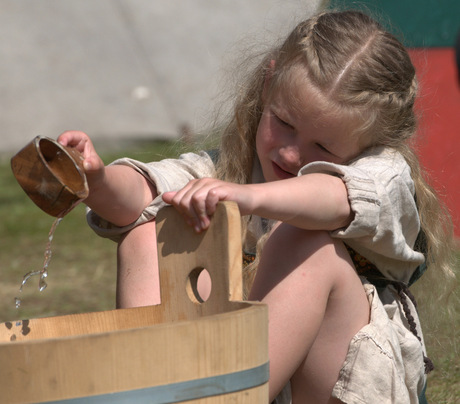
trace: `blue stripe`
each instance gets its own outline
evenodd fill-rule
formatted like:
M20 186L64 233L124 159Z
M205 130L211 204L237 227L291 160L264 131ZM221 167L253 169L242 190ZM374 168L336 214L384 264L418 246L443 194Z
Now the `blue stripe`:
M269 376L269 362L257 367L237 372L216 376L141 389L72 399L54 401L51 403L74 404L105 404L109 402L116 404L148 403L151 404L167 404L230 393L253 388L268 382Z

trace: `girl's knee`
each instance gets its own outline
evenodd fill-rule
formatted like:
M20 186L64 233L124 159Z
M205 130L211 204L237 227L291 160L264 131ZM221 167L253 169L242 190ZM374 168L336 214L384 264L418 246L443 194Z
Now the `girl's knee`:
M270 261L280 259L287 261L293 261L299 264L319 255L323 255L331 259L335 258L329 254L335 250L335 241L327 231L306 230L289 225L289 224L282 223L273 229L262 251L262 259Z
M312 231L298 228L281 222L271 233L263 248L259 268L262 272L266 267L271 271L276 271L280 280L296 269L315 274L315 279L321 279L332 288L342 289L341 285L355 284L362 289L361 281L355 270L353 263L343 242L339 239L333 238L328 231Z
M330 270L338 265L337 256L334 248L335 242L327 232L317 231L310 231L294 227L287 224L281 223L273 229L263 247L254 283L249 297L259 299L282 283L285 285L289 283L288 279L296 279L296 282L308 287L315 285L327 294L336 282L334 272Z
M315 245L326 244L333 241L328 231L302 229L285 223L280 223L274 227L269 237L269 240L274 240L277 244L296 247L301 244L306 243Z

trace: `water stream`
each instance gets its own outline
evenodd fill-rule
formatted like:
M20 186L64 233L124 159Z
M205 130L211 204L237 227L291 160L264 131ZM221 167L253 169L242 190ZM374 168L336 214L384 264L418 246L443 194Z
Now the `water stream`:
M62 220L63 216L59 216L53 223L50 230L48 235L48 239L45 250L43 268L40 270L35 271L31 271L25 274L22 281L19 291L21 293L25 284L29 281L29 279L35 276L39 276L38 288L40 292L44 290L47 286L46 279L48 275L48 267L51 260L52 254L51 246L55 231L57 227ZM17 309L21 306L21 299L15 296L15 303Z

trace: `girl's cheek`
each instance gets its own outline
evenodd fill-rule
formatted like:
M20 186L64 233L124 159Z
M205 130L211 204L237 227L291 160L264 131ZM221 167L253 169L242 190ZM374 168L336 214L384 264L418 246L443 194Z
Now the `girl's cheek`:
M266 124L262 123L259 126L256 137L256 143L258 147L262 149L267 149L271 147L269 146L272 146L274 138L273 137L273 132L270 126Z

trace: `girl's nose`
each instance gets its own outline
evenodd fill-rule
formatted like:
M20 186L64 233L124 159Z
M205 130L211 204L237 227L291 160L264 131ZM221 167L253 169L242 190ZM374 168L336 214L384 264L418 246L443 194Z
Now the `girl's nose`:
M280 148L279 152L280 156L283 161L284 164L288 165L287 169L291 170L292 169L299 170L302 165L302 160L299 151L297 147L293 145L287 145L289 146L284 146Z

